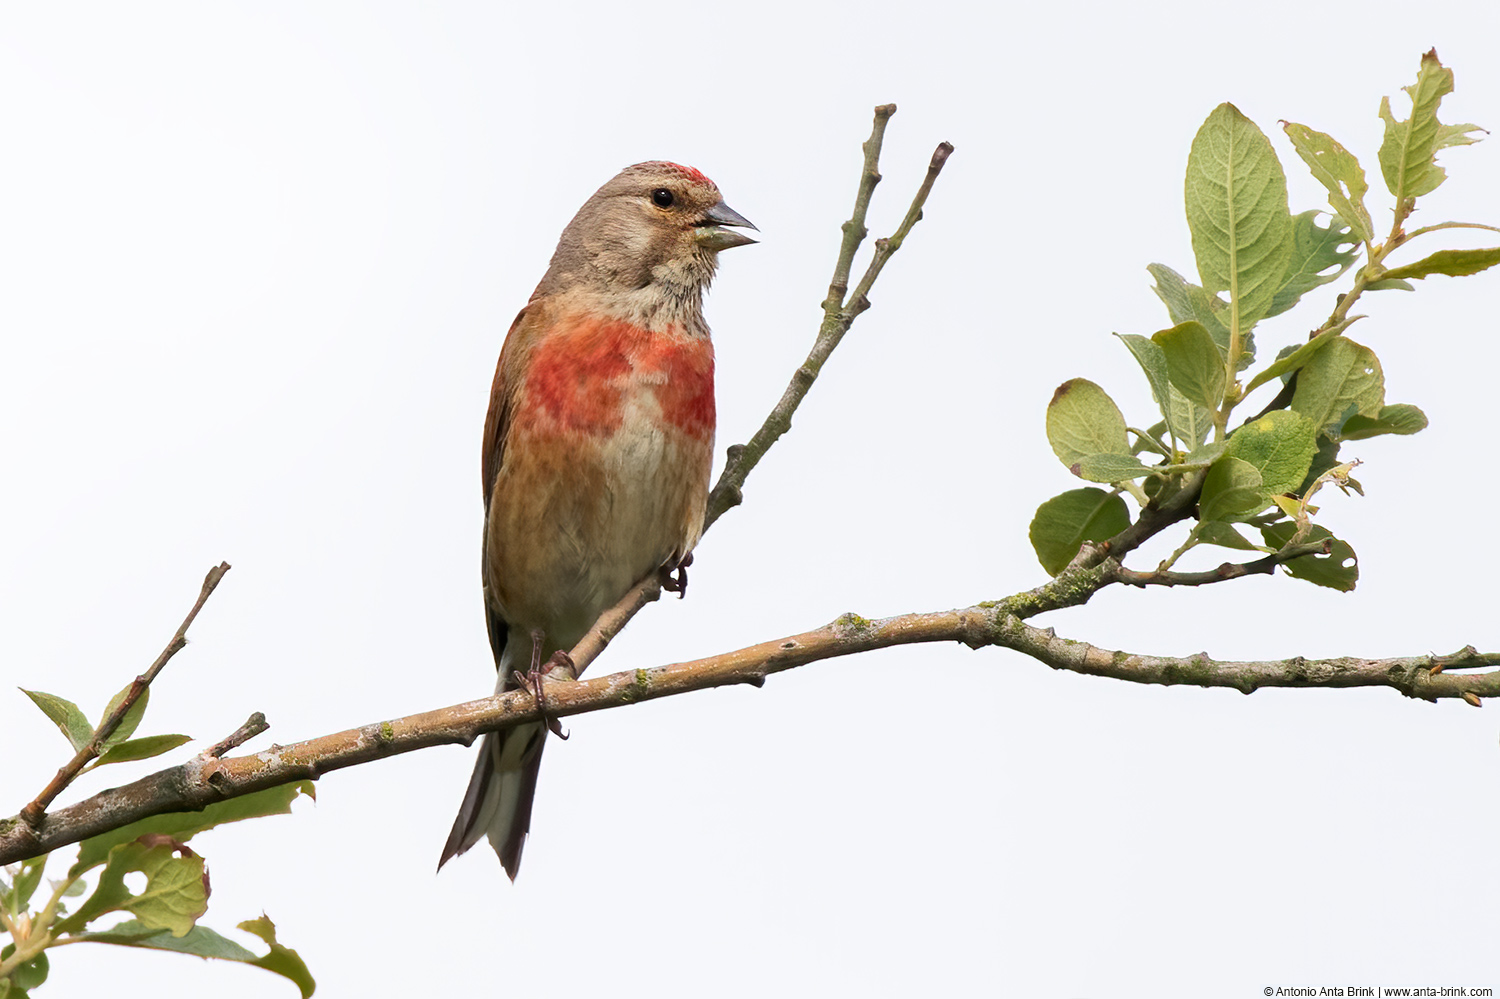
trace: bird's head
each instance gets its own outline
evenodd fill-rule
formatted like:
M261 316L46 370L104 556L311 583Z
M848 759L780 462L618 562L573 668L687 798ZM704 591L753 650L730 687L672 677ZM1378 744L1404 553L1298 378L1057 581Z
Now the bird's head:
M631 165L599 189L582 207L562 235L544 286L591 286L614 293L657 292L685 306L698 299L713 277L718 251L757 242L739 229L756 227L724 203L716 185L699 170L669 162L655 161Z

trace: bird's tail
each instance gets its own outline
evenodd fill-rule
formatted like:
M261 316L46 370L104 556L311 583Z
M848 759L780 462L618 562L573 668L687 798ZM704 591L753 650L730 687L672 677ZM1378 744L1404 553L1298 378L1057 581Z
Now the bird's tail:
M540 763L547 733L543 724L531 723L484 735L475 768L456 819L442 852L439 869L450 859L465 852L484 836L488 837L510 879L515 880L528 832Z

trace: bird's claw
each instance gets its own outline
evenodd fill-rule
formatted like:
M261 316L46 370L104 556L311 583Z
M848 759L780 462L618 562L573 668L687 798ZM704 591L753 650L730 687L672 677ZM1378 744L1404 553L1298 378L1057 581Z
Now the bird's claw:
M516 670L514 674L517 685L531 693L536 703L542 720L550 732L565 741L570 737L564 732L558 719L548 714L547 699L543 680L551 671L564 666L570 675L576 675L576 668L567 651L559 650L554 652L545 664L535 663L535 657L531 668L526 674Z
M662 566L660 570L660 584L663 590L679 594L680 599L685 597L688 581L686 569L693 563L693 553L689 552L673 566Z

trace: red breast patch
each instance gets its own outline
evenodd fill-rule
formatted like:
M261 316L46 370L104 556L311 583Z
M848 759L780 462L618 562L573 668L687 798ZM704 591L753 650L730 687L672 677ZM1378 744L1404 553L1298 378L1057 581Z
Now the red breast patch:
M531 416L555 428L590 434L611 434L622 425L626 392L653 392L663 421L693 436L706 439L712 435L715 421L712 345L707 340L650 332L623 321L587 320L548 335L532 350L520 417Z

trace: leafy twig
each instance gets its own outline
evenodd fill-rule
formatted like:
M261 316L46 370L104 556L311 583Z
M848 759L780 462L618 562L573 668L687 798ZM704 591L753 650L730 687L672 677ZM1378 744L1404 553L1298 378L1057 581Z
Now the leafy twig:
M221 563L207 573L195 603L162 652L146 671L135 678L126 694L115 707L102 721L89 740L55 776L35 799L21 810L20 817L28 826L36 827L51 803L83 770L89 763L100 755L102 748L127 714L171 658L187 644L185 634L225 573L230 569L229 563Z

